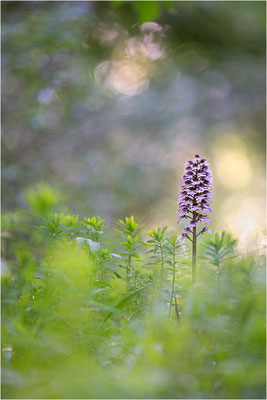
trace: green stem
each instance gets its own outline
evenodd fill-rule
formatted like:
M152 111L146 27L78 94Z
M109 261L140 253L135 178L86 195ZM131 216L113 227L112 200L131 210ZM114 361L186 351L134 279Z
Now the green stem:
M220 280L221 270L221 266L219 261L217 265L218 269L218 286L220 284Z
M193 231L192 250L192 282L195 283L196 281L196 263L197 245L197 240L196 227L193 227ZM196 212L193 212L193 222L195 222L196 216Z
M102 266L101 270L101 274L102 276L101 277L102 283L104 279L104 264L102 261L102 265L101 268Z
M178 306L175 293L174 290L175 279L176 269L175 251L176 250L173 250L173 262L174 268L173 273L172 290L172 299L174 298L175 308L176 315L178 320L179 320L179 313ZM172 300L171 301L171 306L172 304Z
M172 300L174 295L174 291L175 277L175 263L176 265L175 258L175 254L173 251L173 273L172 286L171 299L171 303L172 305Z
M178 321L180 319L179 314L178 306L176 298L176 296L174 297L175 301L175 308L176 314Z
M160 247L161 251L161 284L163 279L164 264L164 258L162 246Z
M171 295L170 304L170 308L169 317L171 314L172 303L174 296L174 291L175 275L175 253L173 249L172 259L173 263L173 275L172 284Z
M129 253L128 262L126 268L126 280L128 287L130 282L129 278L129 274L131 267L131 253Z

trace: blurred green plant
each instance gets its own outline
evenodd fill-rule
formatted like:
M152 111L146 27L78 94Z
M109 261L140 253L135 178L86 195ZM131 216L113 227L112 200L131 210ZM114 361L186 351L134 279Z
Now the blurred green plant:
M45 226L41 226L40 228L45 230L47 234L50 239L55 240L59 238L60 237L64 236L64 228L63 224L65 218L63 213L59 214L55 212L51 212L50 211L44 219L44 220L46 224Z
M124 222L122 219L118 221L119 228L115 229L122 234L123 241L121 242L122 250L121 255L124 261L125 267L125 278L128 286L132 284L130 283L135 283L137 278L136 274L137 272L133 264L133 259L137 260L141 259L137 251L140 247L142 243L139 238L140 233L145 229L139 225L135 220L133 216L130 217L126 217Z
M64 226L65 233L68 238L72 240L78 235L80 228L81 224L82 223L78 222L78 215L74 216L75 215L66 215L63 222Z
M29 206L33 212L43 216L54 209L58 205L61 200L62 202L62 196L59 191L53 188L49 185L45 183L41 183L36 186L28 188L24 192L24 197L26 202Z
M170 256L170 260L166 260L166 263L171 267L170 269L172 273L171 298L170 296L170 313L171 315L171 310L174 300L175 312L177 317L179 320L179 312L178 307L175 290L175 285L176 275L178 263L184 260L187 255L188 250L183 241L180 234L176 232L176 234L172 231L169 237L166 238L166 253Z
M206 240L203 246L206 250L206 255L204 258L212 264L217 267L218 274L222 273L221 272L222 264L228 260L233 258L237 256L237 254L234 254L234 250L237 244L237 240L233 239L231 234L227 234L226 232L222 232L221 236L217 233L211 237Z
M148 240L147 242L147 246L152 247L154 248L147 253L149 254L153 254L152 258L156 260L154 264L160 264L160 269L159 278L160 282L162 282L164 277L164 267L166 251L167 251L166 244L167 243L165 235L167 229L166 225L162 230L159 226L157 229L153 229L149 231L148 230L148 234L152 239ZM158 274L156 270L154 270L154 277L157 277ZM160 257L158 257L158 252L160 255Z
M135 220L117 237L103 225L100 217L81 220L64 209L63 196L45 183L26 189L24 198L29 209L13 208L21 204L25 182L36 182L41 176L68 188L73 207L85 216L101 212L110 221L134 211L148 222L160 205L173 215L174 210L165 206L176 181L177 156L189 149L183 144L184 130L191 132L187 145L209 142L218 125L226 134L232 126L237 127L234 137L242 142L242 148L250 147L255 176L260 176L264 157L265 95L265 3L259 2L153 2L18 2L2 2L3 110L3 156L2 175L4 187L3 210L9 210L2 217L2 319L2 398L266 398L266 338L265 256L257 253L240 255L234 245L230 253L232 239L213 236L198 265L199 282L192 288L188 265L192 258L183 263L183 250L176 247L177 234L169 236L161 227L147 253L139 232L135 241ZM144 93L121 95L120 90L128 81L128 71L133 78L130 83L140 83ZM179 296L179 320L169 317L166 305L173 294L172 303ZM162 290L152 291L153 273L163 266ZM99 71L101 81L116 82L116 90L97 83ZM219 286L210 264L221 270ZM120 272L122 267L129 273L129 286ZM253 150L260 163L253 164ZM217 199L223 202L227 190ZM262 188L260 181L252 193ZM128 58L131 51L137 56Z
M4 240L9 242L9 251L4 251L4 266L2 270L2 395L6 398L132 398L265 398L265 258L256 254L237 257L236 242L229 233L212 235L203 247L203 256L199 262L199 278L197 284L191 286L191 279L183 275L187 251L177 232L167 233L167 227L154 229L146 232L150 238L147 243L140 240L141 233L145 233L145 227L140 227L133 216L120 221L116 230L124 239L118 238L110 232L112 239L105 249L104 221L100 218L88 218L81 225L78 217L49 211L43 219L46 224L41 230L42 235L37 238L42 251L37 252L28 244L37 242L31 225L24 223L24 230L29 229L27 242L20 232L21 219L14 214L4 216ZM220 276L220 285L215 284L213 270L206 268L207 262L224 269ZM122 260L134 273L124 280L119 273ZM147 266L148 258L153 272L158 271L158 277L153 279ZM159 291L153 287L158 278L160 285ZM176 318L170 318L173 304ZM75 236L83 233L84 226L87 237ZM133 260L139 260L139 268L134 265ZM31 219L29 212L22 217Z
M85 221L81 223L85 226L86 230L86 232L91 240L96 242L100 242L103 234L104 224L104 220L102 219L98 216L96 219L95 217L89 218L84 218Z

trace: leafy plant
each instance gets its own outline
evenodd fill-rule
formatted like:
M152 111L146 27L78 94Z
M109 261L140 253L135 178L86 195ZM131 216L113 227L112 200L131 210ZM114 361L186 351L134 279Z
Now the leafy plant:
M167 242L166 239L165 234L167 229L166 225L162 230L159 226L157 229L153 229L149 231L148 230L148 235L152 238L146 242L149 247L153 247L153 250L148 251L148 254L153 253L155 258L157 258L157 262L160 263L160 282L162 283L164 275L164 266L166 250L165 246ZM160 258L156 256L159 252ZM154 271L156 277L156 271Z
M66 215L64 218L64 232L68 239L74 240L74 238L78 235L80 228L81 223L78 222L78 215L74 216L70 215Z
M139 239L139 234L145 229L142 227L140 227L133 216L125 218L125 221L121 220L118 221L119 228L115 229L122 234L123 241L120 242L123 250L122 250L121 254L123 258L125 266L125 278L128 286L129 284L130 286L132 278L134 278L134 272L133 259L139 260L139 255L137 252L138 248L143 244Z
M103 285L104 281L105 273L107 270L107 265L112 259L112 255L110 250L101 248L99 252L97 254L97 261L99 265L100 273L100 281Z
M84 218L84 222L82 222L82 223L86 230L86 232L89 237L92 241L99 242L101 241L101 238L103 234L104 224L104 220L102 219L98 216L96 219L95 217L89 218Z
M54 209L59 203L62 199L61 193L56 189L45 183L41 183L36 186L26 189L24 193L24 197L26 202L30 207L32 211L38 214L43 216Z
M119 242L110 231L112 239L104 249L103 219L91 218L93 229L89 228L83 236L78 217L50 212L44 217L45 223L39 243L42 251L37 251L28 245L20 231L22 219L14 214L4 219L5 241L9 241L9 250L4 252L4 267L2 271L2 392L5 398L71 397L94 398L150 397L187 398L199 397L244 398L250 393L256 398L262 398L265 390L265 354L265 330L264 325L265 311L264 260L254 255L234 259L236 242L229 234L215 235L205 242L204 258L199 258L200 270L198 284L184 288L185 281L182 273L187 250L178 233L172 232L167 236L167 227L149 230L148 253L155 276L152 280L146 264L146 255L140 252L141 243L140 236L145 228L140 228L133 217L120 221L116 231L120 233ZM207 261L228 273L221 274L220 285L214 285L214 274L206 266ZM129 271L127 286L120 273L121 263ZM177 318L170 318L166 305L168 301ZM26 240L35 240L30 231ZM31 225L24 224L24 231Z
M205 244L203 245L206 250L206 256L203 258L207 260L212 264L217 267L218 274L222 273L221 272L222 264L226 261L235 257L234 250L237 244L237 240L233 239L231 235L224 232L219 236L218 232L210 238L206 239Z
M176 234L172 231L169 237L166 238L166 253L170 256L170 260L165 261L168 263L171 268L172 276L171 294L170 301L170 312L171 314L171 309L174 301L176 315L179 320L179 312L178 307L175 290L175 283L177 268L179 262L181 263L187 255L187 249L181 238L180 234L176 232Z
M59 214L56 212L49 212L46 217L43 218L46 224L45 226L41 226L41 229L44 229L50 239L55 240L62 236L64 236L64 227L63 223L65 219L64 214Z

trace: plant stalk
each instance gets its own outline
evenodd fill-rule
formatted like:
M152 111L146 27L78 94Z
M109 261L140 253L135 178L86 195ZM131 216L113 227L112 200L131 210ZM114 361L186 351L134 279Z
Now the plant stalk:
M130 286L130 278L129 274L131 270L131 251L129 254L128 260L128 264L126 266L126 278L127 286Z
M171 296L170 309L170 316L171 314L171 310L173 302L173 298L174 300L175 310L178 321L179 319L179 313L178 306L174 290L175 281L175 277L176 269L175 270L176 265L175 254L175 250L173 250L173 267L174 265L173 271L172 288Z
M195 283L196 281L196 263L197 245L197 238L196 227L193 227L193 231L192 250L192 283ZM195 222L196 214L197 213L193 212L193 222Z
M171 303L172 305L172 300L174 295L174 291L175 277L175 266L176 262L175 259L175 255L173 252L173 273L172 286L171 299Z
M163 280L164 262L164 258L162 246L160 246L161 252L161 278L160 276L161 280L161 285Z

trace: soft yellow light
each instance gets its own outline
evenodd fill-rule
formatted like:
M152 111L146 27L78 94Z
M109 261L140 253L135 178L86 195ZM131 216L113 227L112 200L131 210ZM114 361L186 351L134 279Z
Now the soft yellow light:
M245 188L248 184L251 178L252 171L251 170L250 162L246 155L241 151L236 149L223 150L217 157L216 164L216 169L217 175L223 186L229 189L236 190Z
M218 136L215 138L213 147L216 152L217 152L223 149L225 150L229 149L234 150L232 149L238 150L244 153L246 152L246 146L244 142L237 132L231 131L231 129L229 129L229 131L222 130L224 131L219 131L217 132Z
M255 240L259 245L262 240L262 232L264 228L265 215L264 208L264 202L262 198L258 197L247 197L242 200L237 198L231 199L225 203L222 210L223 220L223 228L232 232L238 240L240 249L249 249L255 247Z
M95 71L94 76L95 82L100 85L103 84L107 87L111 89L126 95L131 96L139 94L143 92L148 88L149 84L149 76L148 67L144 64L139 63L131 60L127 60L115 61L105 61L98 65Z
M161 44L161 43L154 42L150 36L146 34L146 36L142 38L138 38L134 37L129 39L127 42L126 46L126 50L129 56L131 57L143 59L148 59L153 61L156 60L164 58L166 54L164 49Z
M117 62L111 70L109 77L109 82L112 87L119 92L129 96L139 94L146 90L149 84L148 73L147 69L145 65L141 65L135 62L130 61L125 61Z
M127 38L126 32L122 33L122 29L119 25L115 24L108 26L103 24L99 24L94 34L96 38L104 44L109 44L118 39L121 32L121 39L113 49L110 60L104 61L97 66L95 70L94 77L96 84L101 85L114 91L129 96L137 95L144 92L149 86L150 80L156 69L154 61L162 59L166 57L166 53L162 41L162 37L164 37L164 29L158 24L153 22L149 22L142 25L140 29L140 34L133 37Z

